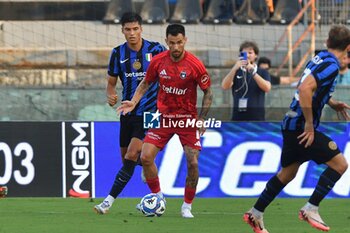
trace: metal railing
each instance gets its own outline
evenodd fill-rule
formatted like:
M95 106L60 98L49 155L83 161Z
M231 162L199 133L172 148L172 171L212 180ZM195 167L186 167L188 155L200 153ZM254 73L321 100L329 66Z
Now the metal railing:
M269 57L273 57L273 56L282 44L283 41L287 38L288 51L284 58L282 62L278 67L276 71L278 75L281 70L286 64L288 61L288 71L289 77L295 77L307 59L309 55L313 56L315 51L315 14L316 10L315 5L315 0L309 0L298 14L290 24L286 27L285 31L281 36L274 48L272 53ZM303 40L305 40L308 35L310 35L310 45L308 50L304 53L297 66L293 69L293 53L300 45ZM305 20L308 25L304 31L297 40L293 44L293 27L301 21L303 16L307 13L310 8L310 20Z

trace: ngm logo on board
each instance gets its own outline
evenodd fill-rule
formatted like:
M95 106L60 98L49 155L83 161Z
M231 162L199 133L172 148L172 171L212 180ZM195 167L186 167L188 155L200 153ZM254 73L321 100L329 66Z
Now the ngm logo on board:
M64 180L63 189L63 197L69 196L72 197L86 198L94 196L93 187L93 176L94 178L93 169L94 166L93 161L94 156L93 153L93 123L83 122L62 122L63 146L63 182Z
M161 114L158 109L156 112L144 112L143 119L143 126L145 129L154 128L203 128L201 127L210 128L220 128L222 123L221 121L214 118L209 118L203 121L192 117L192 115L188 114Z

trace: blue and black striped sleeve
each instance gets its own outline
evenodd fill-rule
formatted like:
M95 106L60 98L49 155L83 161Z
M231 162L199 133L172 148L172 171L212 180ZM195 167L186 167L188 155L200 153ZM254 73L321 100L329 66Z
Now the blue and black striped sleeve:
M339 71L336 63L328 61L326 61L319 65L318 65L316 69L314 70L313 70L312 74L316 80L318 86L324 86L328 85L334 81L334 80L337 76Z
M119 62L118 56L120 56L118 47L112 50L109 61L108 70L108 75L115 77L118 77L119 75L119 71L120 71L118 62Z

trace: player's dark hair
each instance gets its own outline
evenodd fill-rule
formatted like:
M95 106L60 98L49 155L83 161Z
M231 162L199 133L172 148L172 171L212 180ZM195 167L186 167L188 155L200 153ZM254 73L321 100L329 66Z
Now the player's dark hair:
M258 59L258 63L257 64L259 68L260 64L268 64L269 67L271 67L271 60L269 58L265 57L261 57Z
M138 22L140 26L142 23L142 17L136 13L132 12L127 12L123 14L121 18L121 25L123 26L127 23Z
M171 24L167 26L166 31L166 36L167 38L169 34L173 36L177 36L179 34L183 34L181 35L185 36L185 27L183 25L179 24Z
M241 52L244 50L242 49L248 48L252 48L257 56L259 53L259 49L256 43L252 41L245 41L240 45L239 52Z
M350 43L350 30L344 25L336 25L332 26L329 32L327 42L327 47L332 49L341 50L341 51L345 50Z

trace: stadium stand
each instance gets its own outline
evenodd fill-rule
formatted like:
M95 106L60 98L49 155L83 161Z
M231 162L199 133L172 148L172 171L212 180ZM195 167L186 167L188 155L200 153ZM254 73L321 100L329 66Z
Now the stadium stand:
M234 15L234 21L238 24L265 24L267 21L269 17L269 10L268 8L265 0L245 0L241 6L238 10Z
M350 1L348 0L318 0L318 9L317 7L318 19L321 25L322 24L333 24L335 23L350 24Z
M133 11L135 10L134 4L132 0L110 0L106 13L106 14L103 19L103 22L107 24L114 23L119 23L122 15L124 14L122 13Z
M344 2L343 0L341 4L341 8L337 21L337 23L350 24L350 10L349 12L350 4L350 0L344 0Z
M204 18L202 20L203 23L224 24L231 24L233 21L233 14L235 11L235 1L233 0L217 0L215 1L210 1L210 3L208 9L205 14Z
M159 24L166 23L166 22L170 16L169 5L169 4L168 0L145 0L145 1L142 7L140 14L143 19L145 23L155 24Z
M273 23L277 24L288 24L294 19L301 9L301 5L299 1L300 0L279 0L277 3L276 8L273 15L269 21L272 25Z
M178 0L175 7L174 12L170 20L171 23L195 24L199 23L201 19L203 16L203 10L201 5L200 0Z
M0 0L0 20L70 20L102 20L103 16L105 15L108 3L107 1L92 0L88 1L61 1L45 0L47 1L39 0Z

